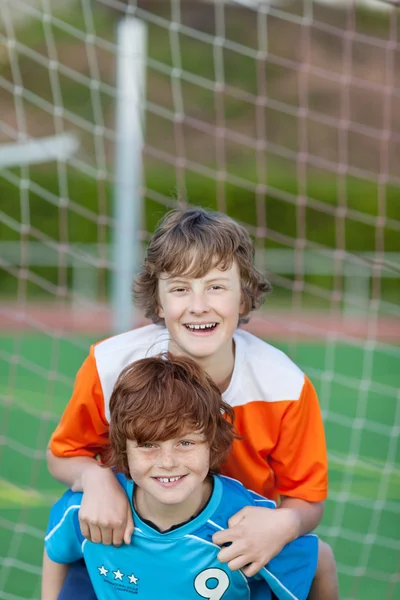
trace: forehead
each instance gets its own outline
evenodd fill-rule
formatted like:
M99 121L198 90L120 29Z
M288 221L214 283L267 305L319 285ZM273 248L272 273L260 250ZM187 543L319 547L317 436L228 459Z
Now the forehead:
M192 440L198 442L206 442L207 440L206 436L204 432L200 430L194 430L186 427L180 432L175 433L171 436L164 439L162 435L159 440L153 436L149 436L149 439L145 439L144 442L140 439L140 443L157 443L161 445L166 444L172 444L176 443L181 440ZM126 441L127 447L131 446L135 447L138 443L136 439L129 439L129 437Z
M168 281L174 279L181 279L190 280L197 279L201 280L222 279L227 279L234 281L239 278L239 270L236 262L234 259L230 265L216 265L212 267L205 273L196 273L195 265L191 264L186 272L164 272L160 273L159 278L162 281Z

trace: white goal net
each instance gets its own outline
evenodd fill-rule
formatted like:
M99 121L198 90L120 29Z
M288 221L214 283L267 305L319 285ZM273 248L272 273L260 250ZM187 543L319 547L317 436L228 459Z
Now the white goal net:
M115 274L121 266L112 247L119 227L115 191L118 182L116 109L121 92L117 85L117 24L135 18L146 28L144 101L139 108L143 128L135 154L144 156L135 181L140 244L145 244L164 212L178 205L198 205L225 212L245 224L255 241L259 267L267 271L274 288L263 309L249 321L251 331L284 349L311 378L318 391L326 427L330 464L330 494L319 533L335 550L343 600L394 600L400 597L400 468L399 325L400 215L400 52L397 1L372 2L225 0L1 0L0 11L0 600L39 599L43 536L50 505L62 491L47 473L44 448L72 391L73 379L92 342L112 333Z

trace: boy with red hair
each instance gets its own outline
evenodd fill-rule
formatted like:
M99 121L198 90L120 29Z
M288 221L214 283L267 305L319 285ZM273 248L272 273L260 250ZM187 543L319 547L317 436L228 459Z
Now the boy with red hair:
M218 387L199 365L189 358L169 355L138 360L125 368L118 379L110 399L110 449L105 463L115 468L118 479L127 496L134 517L135 529L131 544L117 547L94 543L84 539L79 526L79 509L83 494L68 491L53 508L46 537L41 600L57 600L62 589L64 565L83 557L98 600L116 600L136 593L145 600L167 597L176 600L195 600L201 598L232 600L248 598L252 600L267 600L273 597L283 600L305 600L314 577L318 555L318 538L313 535L302 537L289 544L252 578L248 578L239 570L232 571L218 560L219 547L212 540L214 534L227 528L231 514L245 507L266 507L270 510L275 508L274 502L244 488L238 481L216 474L234 439L234 411L222 398Z

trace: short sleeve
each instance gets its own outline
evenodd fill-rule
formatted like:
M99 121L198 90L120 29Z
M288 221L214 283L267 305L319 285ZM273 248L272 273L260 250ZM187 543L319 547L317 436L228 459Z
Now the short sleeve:
M264 567L260 570L255 579L256 580L264 579L279 600L306 600L309 594L310 588L315 575L318 559L318 537L312 534L298 538L285 546L278 555L274 558ZM254 587L257 588L256 582Z
M316 391L306 376L299 400L289 402L282 416L278 441L268 457L268 462L275 475L275 483L278 494L302 499L312 502L324 501L327 496L327 457L325 436L321 413Z
M264 600L269 597L265 587L265 581L278 600L306 600L308 596L316 571L318 559L318 537L312 533L298 538L288 544L264 567L260 570L254 578L250 578L249 582L252 600ZM250 498L250 505L266 508L275 508L275 503L249 490Z
M82 365L77 374L72 396L50 440L49 447L53 454L60 457L83 456L97 456L108 444L108 436L109 426L105 415L104 398L95 360L93 346L89 355Z
M45 538L45 546L48 557L54 562L65 564L71 563L83 557L82 544L84 538L80 529L78 515L82 497L82 493L74 493L68 490L57 503L51 508L48 526Z

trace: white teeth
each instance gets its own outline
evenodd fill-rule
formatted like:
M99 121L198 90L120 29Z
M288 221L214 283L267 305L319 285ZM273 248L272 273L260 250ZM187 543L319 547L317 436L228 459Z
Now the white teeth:
M201 324L197 325L193 324L188 324L185 326L192 330L201 330L210 329L216 326L216 323L209 323L205 324Z
M180 479L179 475L178 477L165 478L159 477L157 478L160 482L165 483L174 482L179 480Z

